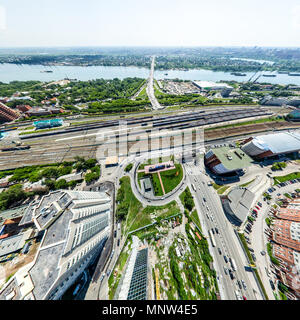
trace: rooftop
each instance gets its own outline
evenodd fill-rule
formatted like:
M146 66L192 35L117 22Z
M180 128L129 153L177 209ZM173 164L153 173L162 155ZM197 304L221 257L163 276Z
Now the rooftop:
M225 83L218 83L210 81L194 81L194 85L195 84L200 87L206 89L221 88L225 88L232 89L232 87Z
M261 149L266 151L270 150L273 154L277 154L296 150L300 150L300 133L296 131L292 132L283 132L272 134L263 135L255 137L251 142Z
M222 147L211 149L211 150L216 156L227 170L233 170L243 168L245 168L251 165L253 161L248 155L239 148L232 148L225 146L227 147Z
M229 208L236 218L242 222L246 219L248 215L255 197L255 194L248 190L247 188L237 187L232 190L228 193L227 197L225 200L224 204L229 206Z

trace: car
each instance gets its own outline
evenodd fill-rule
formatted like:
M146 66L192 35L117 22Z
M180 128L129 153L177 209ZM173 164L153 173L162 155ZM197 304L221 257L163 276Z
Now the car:
M234 281L235 277L231 269L229 269L229 274L232 281L233 279Z
M251 255L254 261L255 263L256 261L256 257L254 253L251 254Z
M107 276L111 275L110 274L110 270L107 271Z
M105 276L105 273L103 273L100 278L100 282L102 282Z
M120 239L118 239L117 244L118 247L120 244Z
M244 290L247 290L247 286L244 280L241 280L241 282L243 286Z
M228 272L228 270L225 266L224 268L224 272L227 276Z
M117 230L115 230L114 232L114 236L115 238L117 234Z
M218 235L219 231L218 233L218 229L219 228L215 227L215 231Z
M272 290L275 290L275 286L272 280L271 279L269 280Z
M242 290L242 286L240 281L238 280L237 279L237 284L240 290L241 288Z
M249 251L253 252L254 254L254 250L253 249L249 247L249 249L248 247Z
M263 256L267 253L264 251L259 252L262 254L260 255L264 255Z
M226 263L228 263L228 259L226 255L224 255L224 259Z
M218 248L218 251L220 255L222 254L221 250L222 249Z
M215 232L213 228L211 229L213 234L215 234Z
M206 202L206 198L204 197L203 196L203 201Z
M255 206L256 209L259 210L260 210L260 207L259 206Z
M243 300L247 300L248 299L244 296L242 296L243 298Z
M262 203L260 202L256 203L261 207L262 207Z
M257 214L258 213L257 210L253 209L253 211L252 212Z

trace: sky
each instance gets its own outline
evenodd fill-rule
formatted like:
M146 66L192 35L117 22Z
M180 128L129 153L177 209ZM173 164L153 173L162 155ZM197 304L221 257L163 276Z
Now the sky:
M9 47L20 47L91 46L279 46L300 47L300 0L181 0L25 0L0 0L0 48Z

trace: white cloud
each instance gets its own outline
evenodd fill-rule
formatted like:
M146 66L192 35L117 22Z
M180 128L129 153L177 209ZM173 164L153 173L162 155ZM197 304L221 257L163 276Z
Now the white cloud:
M292 11L292 23L293 27L300 30L300 5L298 5L294 7Z
M3 30L7 29L6 28L6 11L4 7L0 5L0 31Z

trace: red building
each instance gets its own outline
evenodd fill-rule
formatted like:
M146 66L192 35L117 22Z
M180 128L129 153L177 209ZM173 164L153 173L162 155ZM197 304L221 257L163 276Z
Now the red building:
M7 122L15 120L19 117L17 113L8 107L4 104L0 102L0 122Z
M29 105L19 105L15 107L17 108L15 109L17 109L22 112L26 112L30 110L32 107Z
M295 250L300 251L300 244L298 232L299 227L299 223L286 220L276 219L274 225L273 237L273 241L281 245L291 248Z

